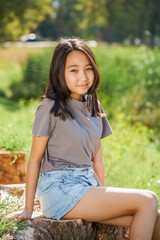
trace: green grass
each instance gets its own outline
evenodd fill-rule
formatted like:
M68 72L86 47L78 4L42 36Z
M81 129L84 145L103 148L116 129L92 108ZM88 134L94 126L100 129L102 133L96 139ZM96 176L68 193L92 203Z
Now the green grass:
M3 92L7 95L9 95L9 88L10 84L14 81L16 81L16 82L21 80L22 76L22 68L20 66L10 63L6 63L7 67L6 65L3 69L0 69L0 80L1 78L0 90L5 91ZM1 65L2 67L2 64Z
M0 215L0 236L2 240L6 240L8 239L7 235L12 235L18 230L22 230L26 228L27 227L24 222L20 221L17 221L15 217L11 217L13 218L10 220L4 221L4 217L8 214L12 212L17 210L18 209L17 202L17 198L15 198L15 199L8 196L0 202L0 210L1 208Z
M35 112L37 107L39 103L40 102L36 100L28 102L29 103L25 106L23 100L18 103L12 101L8 99L2 98L0 98L0 112L4 114L1 115L0 122L0 149L2 149L10 151L22 151L26 153L27 155L27 160L29 154L31 145L32 137L32 127L34 119Z
M38 48L19 48L14 47L10 48L0 48L0 96L5 95L10 96L11 94L9 87L11 84L11 83L20 81L23 77L23 68L27 59L30 54L37 54L43 51L44 51L44 49Z
M106 138L102 141L103 155L105 163L106 177L106 185L114 187L135 188L149 189L156 192L160 199L160 174L159 176L160 168L160 161L159 163L160 156L160 152L158 151L155 143L150 141L150 139L154 133L153 131L141 125L129 126L120 121L118 125L115 120L111 124L114 134Z

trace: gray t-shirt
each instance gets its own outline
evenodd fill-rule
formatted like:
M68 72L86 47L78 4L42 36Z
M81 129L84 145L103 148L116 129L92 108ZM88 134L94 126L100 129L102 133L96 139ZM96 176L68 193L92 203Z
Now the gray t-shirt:
M45 151L41 164L40 172L46 172L65 168L66 167L81 167L92 166L92 160L97 150L99 143L100 139L112 134L112 131L107 120L105 116L103 117L91 117L91 115L87 108L87 101L82 102L71 97L68 101L68 105L72 114L73 114L74 119L68 118L64 121L58 117L55 117L53 113L50 113L50 110L54 104L54 101L46 98L40 104L37 109L33 126L32 132L33 136L50 136Z

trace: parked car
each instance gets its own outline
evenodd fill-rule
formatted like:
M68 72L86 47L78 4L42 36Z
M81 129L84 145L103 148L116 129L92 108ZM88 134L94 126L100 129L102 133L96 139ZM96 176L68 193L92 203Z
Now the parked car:
M42 37L34 33L29 33L31 34L26 34L20 37L19 41L22 42L31 42L40 41L44 41L46 40Z

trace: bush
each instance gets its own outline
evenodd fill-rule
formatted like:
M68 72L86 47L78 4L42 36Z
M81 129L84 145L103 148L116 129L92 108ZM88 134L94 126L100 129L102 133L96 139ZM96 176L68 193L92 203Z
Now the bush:
M38 54L29 56L23 71L23 77L22 81L18 82L13 82L10 87L10 88L12 92L12 98L15 100L21 99L28 100L32 98L36 98L42 96L44 93L48 80L48 75L51 58L53 50L48 50L42 52Z
M132 123L139 121L150 127L160 127L160 114L159 110L160 104L160 70L159 65L160 59L159 50L153 50L142 47L136 48L116 47L104 47L100 49L95 49L95 54L97 57L102 76L102 80L99 92L102 102L105 106L109 106L107 110L110 116L115 117L115 112L124 112L124 117L130 119Z
M106 46L100 46L93 49L99 65L102 78L101 84L99 90L99 94L102 104L108 108L107 110L109 117L116 118L117 113L122 112L126 118L133 123L139 121L150 127L159 128L160 126L160 114L159 110L160 104L160 70L159 66L160 58L159 50L152 50L144 47L132 48L134 47ZM23 78L21 82L15 82L10 86L13 93L13 97L15 100L22 98L26 100L43 96L48 78L48 74L51 57L53 51L49 49L42 52L36 55L33 55L29 57L24 70Z

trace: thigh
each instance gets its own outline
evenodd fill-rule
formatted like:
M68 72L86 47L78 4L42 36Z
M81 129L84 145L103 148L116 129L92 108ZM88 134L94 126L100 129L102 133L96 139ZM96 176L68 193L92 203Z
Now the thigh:
M76 205L76 206L65 215L61 218L65 219L80 218L89 221L95 221L100 222L105 221L119 217L126 216L133 216L138 208L143 204L148 194L148 191L143 190L131 189L113 188L99 187L91 187L87 192Z

